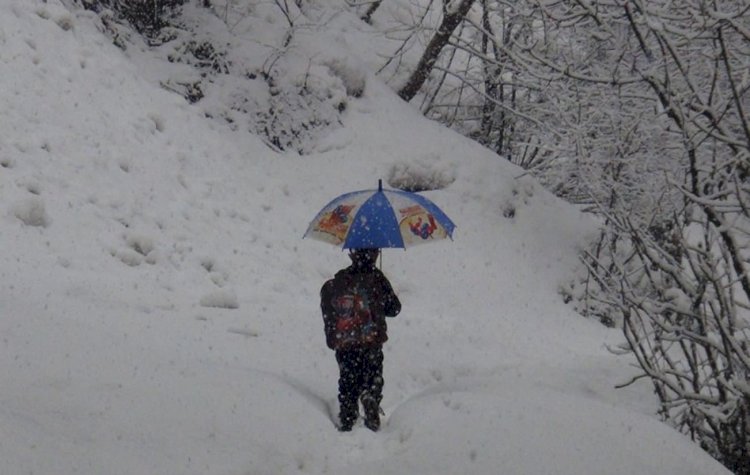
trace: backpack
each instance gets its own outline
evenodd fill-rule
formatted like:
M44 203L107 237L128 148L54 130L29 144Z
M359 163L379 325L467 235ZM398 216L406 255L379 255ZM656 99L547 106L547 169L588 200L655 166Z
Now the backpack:
M341 350L356 347L366 347L382 344L384 335L384 328L376 320L374 308L373 293L364 280L351 275L339 275L325 283L321 291L321 307L323 314L327 344L330 349Z

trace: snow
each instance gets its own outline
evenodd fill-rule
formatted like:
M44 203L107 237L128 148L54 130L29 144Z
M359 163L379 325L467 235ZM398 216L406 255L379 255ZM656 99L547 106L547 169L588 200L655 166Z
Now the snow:
M235 76L219 77L203 101L192 104L158 84L167 76L185 74L185 65L160 63L146 48L113 46L95 13L68 9L58 0L2 0L0 6L0 258L0 473L6 474L439 474L728 474L696 445L654 417L655 402L647 383L613 389L636 373L628 358L614 356L605 347L621 343L620 333L580 317L562 303L558 290L573 277L577 252L594 229L592 220L552 196L519 170L464 138L424 119L373 74L376 54L366 50L373 31L351 18L319 12L322 28L305 28L300 58L315 52L338 73L318 77L332 88L363 90L361 97L349 97L340 124L323 132L306 155L273 151L256 136L210 117L239 86ZM346 435L335 430L337 370L333 355L325 346L317 292L324 281L349 262L342 250L300 237L318 210L339 193L376 186L378 178L396 183L425 182L435 189L424 192L458 224L453 241L384 253L383 268L403 302L402 314L390 322L385 354L384 426L378 434L359 425ZM234 24L230 40L248 47L232 49L234 61L262 62L281 25L259 6L255 16ZM202 19L220 34L221 21Z

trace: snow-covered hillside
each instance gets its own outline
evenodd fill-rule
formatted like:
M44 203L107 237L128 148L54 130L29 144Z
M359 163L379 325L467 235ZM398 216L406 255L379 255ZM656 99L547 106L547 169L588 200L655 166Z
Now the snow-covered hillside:
M616 474L702 475L727 473L716 461L653 416L653 404L647 384L614 390L635 373L626 358L613 356L604 346L619 344L621 334L581 317L563 305L557 290L572 276L578 247L595 228L585 217L476 144L426 120L399 99L373 73L379 50L390 46L354 16L311 8L289 54L278 60L287 87L309 84L312 91L334 91L317 102L321 109L342 102L341 113L320 112L332 120L304 140L304 153L274 151L275 144L257 135L257 108L274 102L266 84L256 83L284 22L271 7L258 7L230 29L209 11L189 4L185 21L209 38L221 38L232 71L203 82L203 99L191 104L176 92L184 78L201 74L184 62L167 62L171 42L151 52L135 37L125 38L126 49L115 46L99 14L65 7L59 0L3 0L0 4L0 454L1 474L352 474ZM455 241L384 253L383 267L405 305L401 315L390 323L390 339L385 348L384 428L376 434L358 425L352 433L337 433L331 419L336 410L337 368L324 340L318 304L319 286L349 260L341 250L301 238L308 223L326 202L342 192L376 186L379 177L390 183L422 179L439 188L425 193L458 224ZM314 109L284 111L290 119L316 113Z

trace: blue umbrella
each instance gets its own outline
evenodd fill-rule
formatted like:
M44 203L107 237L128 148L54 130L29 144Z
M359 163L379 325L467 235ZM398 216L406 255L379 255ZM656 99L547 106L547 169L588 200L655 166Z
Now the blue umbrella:
M428 199L418 194L399 190L383 189L381 179L378 188L351 192L339 196L327 204L311 222L304 236L330 243L346 249L371 248L403 248L447 238L451 238L455 225L441 209Z

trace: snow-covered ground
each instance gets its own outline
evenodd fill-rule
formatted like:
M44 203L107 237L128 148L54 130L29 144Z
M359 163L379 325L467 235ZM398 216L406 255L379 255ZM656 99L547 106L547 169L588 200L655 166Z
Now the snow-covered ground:
M627 358L613 356L605 347L620 343L620 333L578 316L557 295L576 265L576 250L594 229L590 220L481 147L424 119L372 74L367 48L376 43L373 30L342 14L320 17L322 27L300 28L300 56L342 61L345 82L366 81L362 98L349 97L340 123L320 134L309 154L276 153L255 136L215 118L226 98L244 87L232 76L218 77L204 100L192 105L158 83L185 65L164 65L138 46L120 50L100 31L101 19L91 12L67 10L58 0L4 0L0 1L0 409L0 473L5 474L364 474L608 474L709 475L728 473L697 446L653 417L654 401L645 382L619 391L612 387L636 374ZM425 193L458 224L455 241L384 253L383 268L403 301L403 313L390 323L385 365L384 426L378 434L357 425L352 433L337 433L331 419L336 410L337 367L325 344L317 297L321 283L349 261L344 251L301 237L309 221L333 196L404 176L428 177L443 188ZM263 61L282 24L257 9L253 24L237 23L225 35L241 47L231 49L235 66L241 59ZM309 64L288 62L290 79L311 71Z

